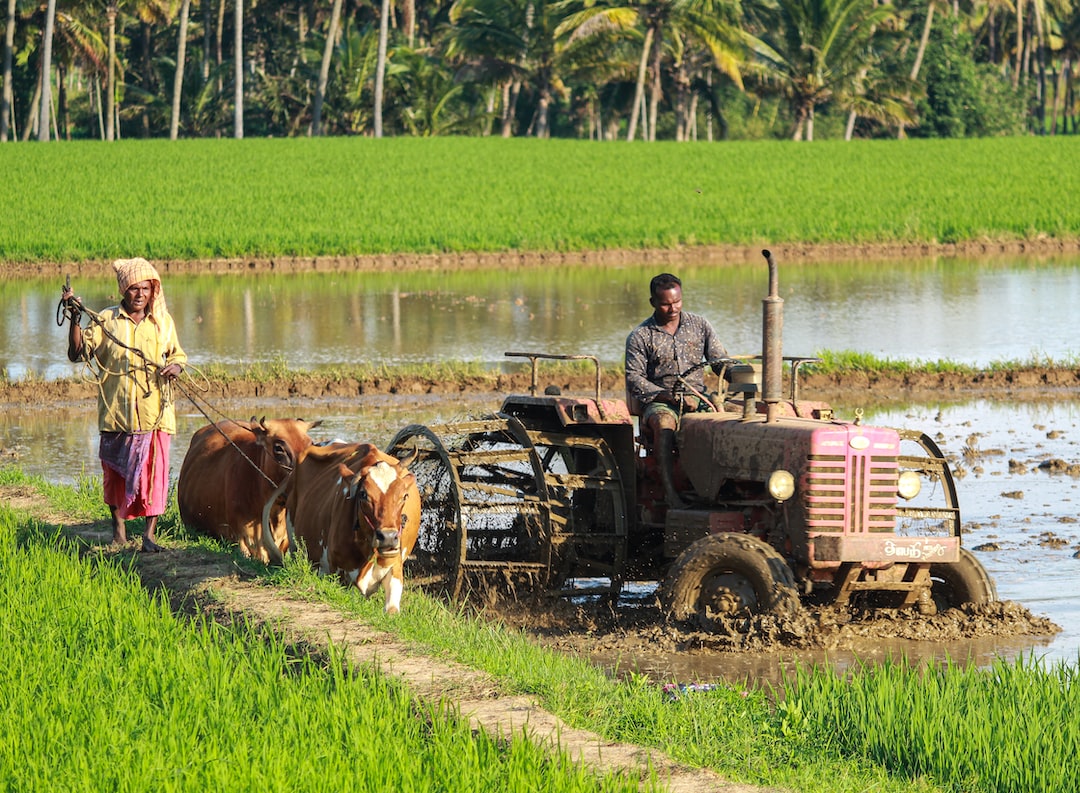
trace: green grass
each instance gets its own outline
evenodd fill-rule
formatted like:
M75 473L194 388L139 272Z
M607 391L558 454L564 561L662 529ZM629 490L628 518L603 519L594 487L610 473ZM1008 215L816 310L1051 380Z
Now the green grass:
M4 664L0 665L0 732L6 739L0 758L0 788L10 790L133 791L247 790L466 791L637 791L637 781L610 775L599 778L565 758L518 737L510 739L472 732L469 723L437 704L413 702L407 690L373 669L352 667L338 649L321 659L247 626L226 629L200 618L177 619L164 597L147 595L131 568L91 556L82 558L53 530L27 522L0 506L0 632L6 643Z
M0 215L0 261L66 261L142 255L155 260L216 258L520 250L553 251L725 244L920 242L1080 237L1080 215L1054 196L1080 195L1080 139L1074 136L958 140L775 142L627 145L555 140L341 138L92 142L0 147L0 171L16 190Z
M424 363L338 365L314 370L289 368L282 359L267 363L257 363L239 368L217 364L189 367L190 381L197 389L205 388L209 381L220 384L241 383L267 383L318 380L371 382L377 380L390 382L417 379L443 385L458 383L463 389L482 381L494 386L502 372L475 361L443 361ZM884 375L901 375L919 373L948 373L972 375L982 372L1002 372L1041 369L1075 369L1080 367L1080 359L1072 356L1057 360L1040 354L1030 358L990 362L984 367L947 360L904 360L883 358L870 353L824 350L816 353L821 363L806 364L800 368L801 376L842 374L855 372ZM591 361L544 361L540 370L545 381L562 377L586 378L591 381L596 375ZM34 386L40 380L32 373L26 377L10 378L6 371L0 371L0 383ZM623 368L616 364L601 364L605 380L623 378ZM528 373L527 366L515 364L507 370Z
M841 679L829 669L800 669L778 692L727 685L670 701L657 683L638 676L616 681L584 660L540 648L525 635L488 622L407 587L401 615L385 616L380 596L367 599L313 573L306 563L293 557L284 568L270 569L246 560L237 564L299 598L327 603L347 617L393 633L419 650L489 672L506 692L531 694L573 726L595 731L610 739L656 747L689 764L711 767L731 779L812 793L870 791L997 793L1080 789L1080 771L1074 762L1080 737L1074 667L1028 660L1012 666L1000 662L985 670L951 664L931 670L912 669L899 660L864 667ZM83 744L115 760L119 747L149 734L134 719L107 715L119 703L141 717L154 720L153 707L175 715L178 701L205 708L207 680L218 680L217 661L203 656L239 641L244 656L269 657L268 668L254 668L238 656L225 655L250 690L222 707L229 718L266 718L254 735L243 732L246 749L259 750L266 735L279 737L272 756L287 758L298 728L287 723L295 677L307 697L323 697L330 712L346 701L336 691L346 680L397 709L402 694L362 669L342 675L335 669L281 654L273 640L234 635L200 623L183 629L120 569L77 563L53 529L0 512L1 585L9 604L34 599L27 613L8 607L4 632L32 646L39 666L52 657L44 639L23 638L7 625L17 620L26 632L51 621L44 632L78 660L78 669L64 666L65 673L85 682L94 663L93 685L104 686L106 706L88 702L79 688L64 680L56 684L64 699L40 696L51 684L16 661L0 672L0 696L19 703L20 720L47 720L76 710L99 727L92 734L69 727L79 768L96 763ZM142 647L150 648L154 668L178 665L178 673L149 688L107 681L109 673L136 684ZM173 510L162 519L162 533L179 549L194 544L227 555L235 553L211 541L188 539ZM80 512L105 518L99 495L81 484L63 502ZM63 489L11 469L0 472L0 484L21 484L40 489L56 505ZM85 658L75 644L96 645L99 623L118 644L105 661ZM19 555L36 558L34 571L9 585L6 580ZM217 757L239 762L223 737L210 738ZM166 781L150 760L134 760L155 784ZM130 610L141 615L132 629L109 624ZM502 762L485 748L468 747L465 754ZM185 757L182 738L169 735L169 751ZM15 557L5 537L13 532L24 539ZM80 612L81 602L99 603L99 585L107 594L89 615ZM210 726L183 721L181 734ZM131 700L111 700L120 687ZM227 687L218 681L213 696L223 696ZM29 733L40 736L45 728L30 726ZM422 709L424 723L438 719ZM275 790L276 776L264 783ZM206 761L190 755L193 766Z

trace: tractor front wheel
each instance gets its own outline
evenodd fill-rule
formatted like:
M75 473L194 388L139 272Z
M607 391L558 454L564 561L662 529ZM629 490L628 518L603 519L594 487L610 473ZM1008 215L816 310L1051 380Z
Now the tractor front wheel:
M713 618L736 617L751 614L788 614L799 608L799 600L792 571L784 559L775 549L754 537L740 534L716 534L699 539L682 552L671 567L661 589L661 604L669 617L679 622L695 618L706 627Z
M959 561L955 563L943 563L931 565L930 574L932 582L931 596L938 611L961 606L966 603L983 604L997 600L996 588L991 578L979 561L967 548L961 547Z

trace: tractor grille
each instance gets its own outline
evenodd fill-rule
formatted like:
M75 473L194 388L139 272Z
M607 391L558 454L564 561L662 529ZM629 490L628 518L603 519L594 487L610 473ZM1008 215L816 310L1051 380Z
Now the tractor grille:
M812 455L808 457L807 486L805 491L808 529L815 531L858 534L872 532L891 532L895 531L898 475L897 457L853 453L849 455Z

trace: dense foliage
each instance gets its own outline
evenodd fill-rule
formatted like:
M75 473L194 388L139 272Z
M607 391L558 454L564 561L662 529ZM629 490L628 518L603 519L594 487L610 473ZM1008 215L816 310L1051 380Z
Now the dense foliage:
M7 0L0 140L96 138L340 135L479 135L696 140L823 137L982 136L1024 132L1077 133L1075 74L1080 41L1080 12L1072 2L938 4L931 0L674 0L346 0L327 2L269 0L237 5L231 0L147 0L102 2Z

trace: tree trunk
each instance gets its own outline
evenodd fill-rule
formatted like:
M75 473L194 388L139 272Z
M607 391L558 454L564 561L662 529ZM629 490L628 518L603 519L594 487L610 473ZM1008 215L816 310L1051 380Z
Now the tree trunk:
M40 62L39 60L39 70L34 92L27 113L27 117L23 126L22 141L28 141L36 129L40 107L41 85Z
M627 135L627 141L633 141L636 133L639 116L639 108L643 99L645 78L647 69L648 57L651 50L654 31L649 26L644 40L635 89L635 93Z
M652 78L649 109L649 141L655 141L659 102L662 94L661 87L661 75L660 71L662 55L662 38L661 31L658 25L653 39Z
M212 28L211 3L207 0L202 0L203 22L203 44L201 58L201 64L202 86L205 86L210 76L210 55L212 43L211 34Z
M243 0L235 0L234 19L235 23L234 42L235 78L234 103L234 138L243 139L243 24Z
M105 139L112 142L115 138L115 99L116 95L115 86L116 42L115 31L118 9L115 4L111 3L107 8L107 57L108 61L107 68L105 119L106 125Z
M157 93L152 66L152 41L150 24L146 22L140 22L140 29L142 70L142 87L145 92L146 96L157 97ZM144 103L141 115L141 121L140 138L150 138L150 119L148 106Z
M68 110L68 102L66 86L67 70L62 60L57 66L57 104L58 108L55 121L56 139L60 139L62 129L64 140L70 140L70 122Z
M690 81L686 67L685 58L676 65L674 84L674 102L676 119L675 130L675 138L677 142L689 141L691 136L692 117L690 109Z
M546 84L539 92L539 96L535 118L535 137L542 139L546 139L550 137L549 121L549 113L551 94L549 89Z
M501 137L509 139L513 134L513 128L516 118L516 104L520 91L520 82L516 80L512 80L507 82L504 87L503 96L503 104L501 122Z
M379 33L375 83L374 110L374 135L377 139L383 136L383 123L382 112L386 57L388 38L389 14L389 0L381 0L381 8L379 24Z
M415 39L416 23L416 5L415 0L404 0L403 6L404 28L407 41L409 47L413 48Z
M1033 4L1035 22L1036 51L1035 56L1037 72L1037 118L1039 126L1037 134L1042 135L1046 134L1046 77L1044 23L1041 12L1041 4L1037 2Z
M12 63L16 14L16 0L8 0L3 57L3 93L0 102L0 142L7 142L12 120L14 116L12 78Z
M1016 5L1016 57L1015 68L1012 81L1012 86L1014 90L1018 87L1022 62L1023 46L1024 42L1023 27L1023 18L1024 14L1023 5L1023 0L1017 0Z
M49 140L49 133L51 102L51 70L52 44L55 22L56 0L47 0L45 28L42 37L41 73L42 73L41 84L42 88L38 121L38 141L45 142Z
M215 33L215 52L217 80L217 90L218 94L222 94L224 87L222 77L222 68L224 61L223 39L226 10L226 0L220 0L218 8L218 16L217 25Z
M174 77L170 128L170 140L176 140L178 136L179 122L184 73L186 58L186 44L189 14L190 10L190 0L182 0L180 12L178 41L176 63L176 71Z
M932 28L932 24L935 8L934 0L930 0L927 6L927 11L916 55L909 77L913 83L917 80L925 54ZM906 137L906 132L905 125L901 122L898 127L898 138L902 139Z
M318 83L314 99L311 134L316 137L322 135L322 111L328 80L331 61L336 42L342 4L342 0L333 0L328 32L321 63Z

